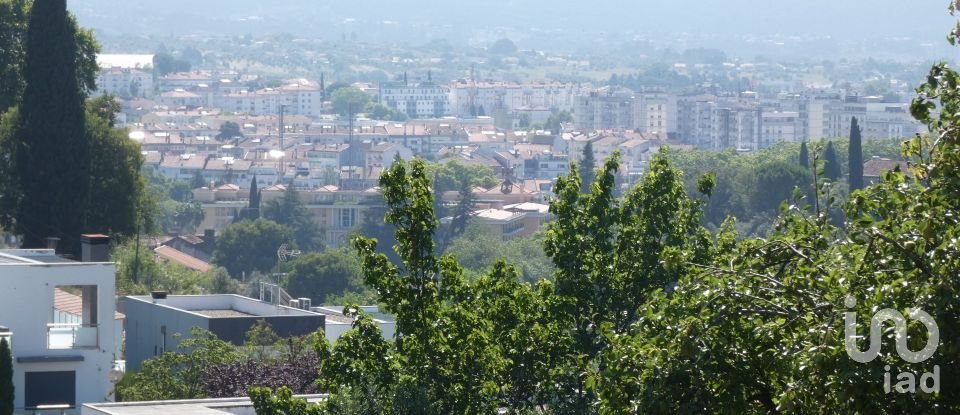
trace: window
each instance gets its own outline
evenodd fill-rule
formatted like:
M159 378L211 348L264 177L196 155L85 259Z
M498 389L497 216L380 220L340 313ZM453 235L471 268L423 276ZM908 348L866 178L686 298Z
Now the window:
M352 228L356 223L356 209L345 208L341 209L340 216L340 228Z
M54 292L54 308L51 314L51 318L47 325L47 332L48 348L52 350L87 348L98 348L98 287L94 285L85 285L83 286L56 286Z

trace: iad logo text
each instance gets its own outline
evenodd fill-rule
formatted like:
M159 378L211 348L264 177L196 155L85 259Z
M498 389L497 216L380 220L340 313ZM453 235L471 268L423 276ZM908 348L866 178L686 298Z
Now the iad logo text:
M881 334L882 326L885 321L890 321L894 323L896 342L896 350L901 359L909 363L919 363L931 358L939 346L939 330L938 326L931 316L923 310L912 308L907 310L909 317L922 323L926 328L929 334L925 348L915 352L909 349L908 345L907 320L899 311L887 308L879 311L871 318L869 333L869 348L865 351L858 350L857 341L857 314L853 312L844 312L845 334L845 346L847 354L854 360L861 363L867 363L872 361L879 355L881 347ZM939 366L935 365L933 371L921 374L919 387L924 392L929 393L940 392L940 373ZM911 372L903 372L896 375L897 384L892 388L899 393L916 393L917 383L916 375ZM891 392L891 380L890 365L885 366L884 389L887 394ZM849 295L844 302L848 309L856 306L856 299Z

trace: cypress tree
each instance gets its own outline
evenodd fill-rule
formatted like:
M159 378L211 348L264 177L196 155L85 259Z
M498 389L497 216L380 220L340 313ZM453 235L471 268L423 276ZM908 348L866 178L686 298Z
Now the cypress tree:
M824 152L824 176L832 180L838 180L842 175L842 170L837 153L831 140L828 144Z
M590 193L590 188L595 179L595 162L593 149L591 141L588 141L584 147L580 165L579 167L579 171L581 178L581 193Z
M260 200L261 194L258 188L256 176L255 174L251 180L248 201L248 206L240 211L237 218L234 219L235 222L245 220L255 220L260 218Z
M802 167L809 168L809 152L808 147L805 141L801 144L799 156L799 163Z
M0 338L0 415L12 415L14 412L14 393L15 389L13 381L12 352L6 338Z
M19 185L20 198L16 218L17 231L24 236L23 245L27 248L45 247L47 237L59 237L65 252L79 252L79 236L83 232L85 213L89 202L91 146L86 136L84 100L85 96L77 63L77 27L67 12L65 0L33 1L26 35L24 72L25 84L17 123L12 136L15 147L15 171Z
M849 152L848 159L849 163L849 187L850 191L861 189L864 187L863 178L863 163L862 144L861 131L856 117L852 117L851 122Z
M0 0L0 114L15 105L23 87L22 68L24 57L24 40L27 26L28 6L26 0Z

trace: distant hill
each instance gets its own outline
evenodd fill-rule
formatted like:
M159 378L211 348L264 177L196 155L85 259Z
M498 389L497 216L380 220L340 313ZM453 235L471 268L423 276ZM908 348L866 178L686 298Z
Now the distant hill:
M339 36L355 32L372 41L377 38L421 42L436 38L461 39L475 32L558 31L583 35L585 42L604 33L618 32L739 34L743 33L825 35L857 42L888 37L909 37L923 41L941 43L952 25L944 0L810 0L794 1L772 0L610 0L588 1L552 0L497 0L493 1L437 0L148 0L70 0L69 4L83 25L111 33L183 34L190 33L242 34L289 33L298 36Z

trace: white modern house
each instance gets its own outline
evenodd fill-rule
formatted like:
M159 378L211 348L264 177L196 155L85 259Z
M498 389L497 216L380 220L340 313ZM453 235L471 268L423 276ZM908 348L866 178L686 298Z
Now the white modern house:
M14 363L15 407L16 412L34 412L48 410L77 414L82 403L107 401L112 388L111 377L117 375L117 366L115 321L115 264L105 262L109 238L102 235L83 235L83 263L58 257L52 249L32 249L0 250L0 306L0 325L9 329L4 335L10 339ZM80 298L79 317L67 319L55 307L58 290Z

